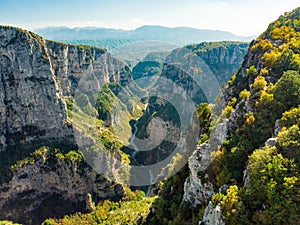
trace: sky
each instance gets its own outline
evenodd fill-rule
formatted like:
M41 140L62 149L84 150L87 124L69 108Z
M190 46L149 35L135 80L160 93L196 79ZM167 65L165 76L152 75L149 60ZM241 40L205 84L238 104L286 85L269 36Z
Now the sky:
M84 27L84 26L107 27L125 29L134 29L143 25L159 25L171 27L190 27L202 29L207 29L228 31L241 36L259 35L266 29L269 23L275 20L282 14L295 8L300 6L300 0L192 0L84 0L0 0L0 25L11 25L21 27L25 29L32 30L42 27L53 26Z

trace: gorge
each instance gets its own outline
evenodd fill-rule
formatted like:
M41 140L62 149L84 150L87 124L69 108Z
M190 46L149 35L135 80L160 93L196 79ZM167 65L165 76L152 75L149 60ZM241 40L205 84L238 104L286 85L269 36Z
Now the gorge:
M32 32L9 26L0 26L0 182L0 220L9 220L17 223L53 225L60 224L197 224L205 225L266 224L298 224L300 220L300 177L300 151L300 119L300 7L270 23L266 31L250 43L226 41L222 42L204 42L175 49L168 53L151 53L132 68L112 56L107 50L95 47L69 44L46 40ZM137 188L138 184L147 188Z

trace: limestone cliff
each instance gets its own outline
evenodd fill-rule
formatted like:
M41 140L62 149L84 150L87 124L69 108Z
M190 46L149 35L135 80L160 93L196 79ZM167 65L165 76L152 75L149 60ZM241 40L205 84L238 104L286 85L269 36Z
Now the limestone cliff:
M247 50L248 44L237 42L219 42L215 43L204 43L196 45L191 45L173 50L166 58L163 63L161 74L146 73L145 69L143 77L140 73L135 79L145 78L148 83L154 83L150 90L150 95L155 96L149 99L149 103L145 114L141 117L137 123L139 130L136 135L140 138L145 139L149 134L146 129L148 123L154 115L161 118L168 123L168 129L166 137L159 146L150 151L138 152L135 157L140 163L153 164L159 162L173 153L177 146L183 143L184 138L180 140L180 132L186 129L188 125L186 121L192 118L191 114L198 103L209 101L214 102L224 82L227 82L231 75L237 71ZM192 149L187 149L187 145L180 148L184 150L189 157ZM197 139L197 132L190 132L193 136L193 140ZM150 69L157 67L157 64L151 64ZM190 146L196 147L194 142L190 141ZM140 64L134 68L139 71ZM155 81L152 80L152 76L157 76ZM177 100L172 102L172 98Z
M1 149L12 148L16 146L28 147L43 144L54 145L75 146L71 126L67 121L67 114L65 97L74 95L75 90L81 78L93 74L98 82L98 86L108 82L114 82L122 84L128 82L131 78L128 67L114 59L109 53L102 49L80 46L73 46L45 40L38 36L30 32L10 27L0 27L0 33L1 37L0 46L1 96L0 100L1 108L1 125L0 129L1 139ZM86 88L90 88L87 83Z
M130 70L127 66L119 62L103 49L81 46L74 46L45 40L33 33L13 27L1 26L0 31L0 136L0 166L1 170L0 177L0 219L9 219L26 224L35 224L50 216L59 216L77 211L82 211L86 209L85 200L90 192L95 202L106 198L117 199L124 195L123 187L98 175L86 164L77 165L69 161L59 160L50 165L45 156L31 164L23 164L11 172L11 166L31 155L33 151L41 146L49 146L53 152L56 147L67 151L78 148L75 137L76 128L68 117L67 100L74 96L79 83L82 90L87 92L92 89L99 88L106 83L115 83L122 86L131 80ZM59 156L54 155L50 161ZM64 207L58 207L62 203Z
M28 32L13 28L5 27L1 27L0 30L0 62L1 84L0 89L1 121L0 125L1 143L1 151L23 147L24 148L44 144L58 144L74 145L71 126L67 122L67 114L66 105L52 66L45 40Z
M233 73L235 73L243 61L243 59L247 52L248 43L230 42L206 42L196 45L189 45L183 48L173 50L170 55L168 55L165 61L162 76L172 80L177 84L183 87L185 90L190 92L192 97L194 97L197 102L203 102L206 97L206 99L210 98L209 91L206 91L205 86L207 85L214 88L216 86L220 87L229 80ZM194 93L192 89L198 90L200 88L205 96ZM218 93L219 90L212 90ZM212 82L217 84L213 86ZM214 98L208 100L214 101Z
M27 224L39 224L47 218L52 217L61 217L67 214L78 212L90 212L94 208L90 205L94 200L97 204L101 200L107 199L118 200L125 196L123 186L107 180L97 173L85 163L81 153L73 151L66 153L61 152L58 150L53 150L43 147L35 152L32 158L26 158L13 166L14 173L10 182L6 184L2 185L0 195L0 218L11 220Z

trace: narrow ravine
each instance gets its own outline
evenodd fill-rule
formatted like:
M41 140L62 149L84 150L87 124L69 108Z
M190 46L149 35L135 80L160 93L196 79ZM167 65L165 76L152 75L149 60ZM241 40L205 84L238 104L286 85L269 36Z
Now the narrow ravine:
M138 131L138 129L137 125L138 121L141 117L137 118L133 125L134 131L130 140L130 146L133 151L131 155L133 163L134 161L137 167L138 166L144 167L143 165L139 165L141 164L135 159L136 155L140 150L136 145L134 142L136 138L136 135ZM151 191L151 185L154 179L153 176L151 169L146 169L148 170L149 178L149 185L146 192L146 196L149 196Z

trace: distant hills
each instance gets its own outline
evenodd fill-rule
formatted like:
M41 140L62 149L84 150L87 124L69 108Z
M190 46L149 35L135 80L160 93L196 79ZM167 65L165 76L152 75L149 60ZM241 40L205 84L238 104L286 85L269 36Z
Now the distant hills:
M90 27L75 28L61 27L47 27L34 30L33 31L47 39L63 41L70 41L79 40L83 42L94 40L114 40L120 44L125 43L129 43L139 41L157 41L168 42L174 45L183 46L189 44L199 43L205 41L241 41L248 42L255 38L253 36L247 37L235 35L229 32L216 30L197 29L186 27L180 27L172 28L160 26L154 26L146 25L133 30L127 30L106 28ZM110 49L117 46L109 46L101 46ZM101 45L101 42L97 43ZM104 41L102 44L105 45Z
M172 28L160 26L152 26L146 25L133 30L128 30L92 27L73 28L63 27L49 27L37 29L33 31L47 39L63 42L70 44L83 45L104 48L111 52L114 57L127 64L132 67L144 58L148 54L152 52L170 52L176 48L192 44L197 44L203 42L235 41L248 42L255 38L254 36L246 37L235 35L229 32L214 30L197 29L186 27L180 27Z

